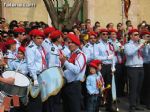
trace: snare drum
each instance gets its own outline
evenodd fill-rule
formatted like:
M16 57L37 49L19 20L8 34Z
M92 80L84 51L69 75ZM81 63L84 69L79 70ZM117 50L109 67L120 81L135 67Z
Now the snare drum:
M18 72L14 71L6 71L2 73L2 75L4 78L8 78L11 77L15 78L15 80L14 85L12 85L0 82L1 89L7 94L11 96L16 95L20 97L23 97L27 95L28 93L28 88L30 84L30 82L28 78L24 75Z

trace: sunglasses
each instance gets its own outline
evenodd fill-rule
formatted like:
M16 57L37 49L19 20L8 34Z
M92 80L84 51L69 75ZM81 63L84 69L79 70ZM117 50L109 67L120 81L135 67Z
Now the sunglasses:
M68 44L72 44L74 42L68 42Z
M37 39L42 39L43 41L43 38L38 38L40 37L36 38Z
M103 36L104 34L104 36L109 34L107 33L102 33Z
M134 36L139 36L139 34L134 34Z

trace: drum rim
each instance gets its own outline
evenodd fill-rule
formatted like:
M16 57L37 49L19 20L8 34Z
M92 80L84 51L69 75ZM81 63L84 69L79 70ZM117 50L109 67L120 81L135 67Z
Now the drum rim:
M40 74L45 71L51 68L56 68L63 69L61 67L57 66L51 66L53 67L49 67L41 71Z
M28 86L18 86L18 85L15 85L13 84L13 85L12 84L8 84L8 85L12 85L12 86L21 87L21 88L28 87L30 85L30 78L28 76L26 76L23 73L17 72L17 73L19 73L27 78L29 82L29 85ZM3 73L7 71L13 71L14 73L15 71L12 70L7 70L2 73L2 75L1 75L2 77L5 78L3 77ZM5 84L7 84L6 82ZM4 83L4 82L3 82Z

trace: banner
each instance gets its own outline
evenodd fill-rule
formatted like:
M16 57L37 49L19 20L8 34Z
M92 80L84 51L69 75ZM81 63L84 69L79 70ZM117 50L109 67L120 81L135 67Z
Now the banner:
M131 3L131 1L129 0L124 0L124 8L125 16L128 20L128 13Z

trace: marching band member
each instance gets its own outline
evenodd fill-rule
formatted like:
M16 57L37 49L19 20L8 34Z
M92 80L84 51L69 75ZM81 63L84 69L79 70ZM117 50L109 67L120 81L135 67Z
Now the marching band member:
M13 61L13 60L17 59L16 52L16 41L13 39L8 39L6 42L7 52L4 56L4 59L5 57L8 61L7 60L7 65L10 66Z
M87 62L89 62L94 59L95 59L95 48L96 50L95 44L97 40L97 34L96 33L92 31L93 32L89 32L89 42L84 46L82 50L85 54L87 59Z
M52 32L50 36L51 40L51 42L52 42L48 52L46 55L47 65L48 63L48 68L53 67L61 67L61 62L59 58L62 54L63 55L61 50L59 48L59 44L60 46L63 40L62 36L62 32L58 30L56 30ZM60 93L58 93L58 94L54 96L50 96L43 104L43 112L60 112L60 107L61 109L60 104L61 104L60 101Z
M123 54L122 50L123 52L123 47L119 41L117 39L117 31L115 29L111 29L110 31L109 29L109 35L110 39L109 37L109 42L113 45L115 53L115 64L116 62L115 69L116 67L115 76L116 88L117 96L119 97L123 95L124 91L124 83L125 79L124 79L125 77L123 71L124 64L123 63Z
M21 46L18 48L18 50L17 59L12 62L10 66L8 66L8 69L13 70L17 72L19 72L25 75L29 74L28 73L27 64L25 57L25 48ZM20 103L21 103L20 107L15 108L11 109L11 112L22 112L26 111L26 107L25 106L27 105L28 101L28 95L25 96L20 98Z
M52 44L50 36L53 31L55 31L55 28L53 27L48 27L44 29L44 33L46 37L43 42L42 45L46 51L47 52L48 52Z
M54 66L61 67L61 63L59 57L59 56L64 54L62 52L59 48L59 44L60 46L63 40L62 36L60 35L62 34L61 31L57 30L53 32L52 32L50 37L52 42L52 44L50 48L49 49L48 53L46 54L46 58L48 65L48 67L53 67Z
M7 67L11 70L16 70L21 73L25 75L29 74L28 73L27 64L25 57L25 48L22 46L21 45L18 49L17 59L12 62L10 66Z
M130 112L135 112L135 110L143 110L143 108L139 107L140 100L140 96L143 80L144 76L143 61L142 48L143 50L144 43L139 44L138 42L140 38L139 37L139 31L137 29L133 29L129 31L130 42L129 40L129 42L125 44L125 48L124 51L125 49L126 60L127 72L129 80L129 106Z
M26 53L27 65L30 75L30 77L32 77L34 85L35 86L39 86L39 84L37 78L41 71L45 69L46 69L47 66L45 56L46 54L44 48L42 46L43 39L44 35L44 33L39 30L35 29L34 30L33 32L32 30L32 37L33 41L31 41L29 45L26 48ZM29 112L42 112L42 104L40 95L39 95L35 98L29 97L29 102L28 106L29 108Z
M69 42L69 48L71 52L71 55L69 59L67 60L65 56L60 57L61 62L65 64L63 65L67 68L66 69L64 72L64 76L66 80L66 84L62 90L63 106L64 112L80 112L81 106L81 81L85 80L84 79L85 72L86 68L86 58L85 56L79 48L80 44L80 42L77 36L73 34L68 34Z
M149 76L150 72L150 32L146 31L143 31L142 34L142 39L146 41L147 41L147 42L144 47L143 49L143 53L144 65L144 80L142 91L143 89L142 94L142 95L145 105L146 103L146 107L149 111L150 109L150 91L149 87L150 81L150 74ZM141 100L143 103L142 99Z
M18 51L18 49L21 45L21 43L25 38L25 29L22 27L17 27L19 28L15 28L14 31L14 35L15 39L14 39L16 42L16 51Z
M89 69L90 73L87 77L86 82L86 86L88 94L87 100L86 111L87 112L99 112L100 95L100 89L102 89L101 75L99 74L101 74L99 70L101 69L99 69L101 65L100 63L102 63L98 60L99 61L97 64L97 60L92 60L89 64Z
M106 29L101 29L100 32L100 37L101 39L99 43L97 43L97 48L95 52L96 53L95 57L96 55L96 59L101 60L103 65L102 66L102 70L101 70L103 78L104 78L105 86L106 88L109 85L111 85L112 79L112 72L115 72L115 63L114 58L115 60L114 53L114 49L113 45L108 42L108 30ZM110 112L113 111L114 111L112 107L112 97L111 90L112 89L108 90L108 93L106 101L106 110Z
M64 55L68 58L70 57L71 51L69 50L68 43L68 38L66 36L64 39L64 44L62 48L62 51Z

